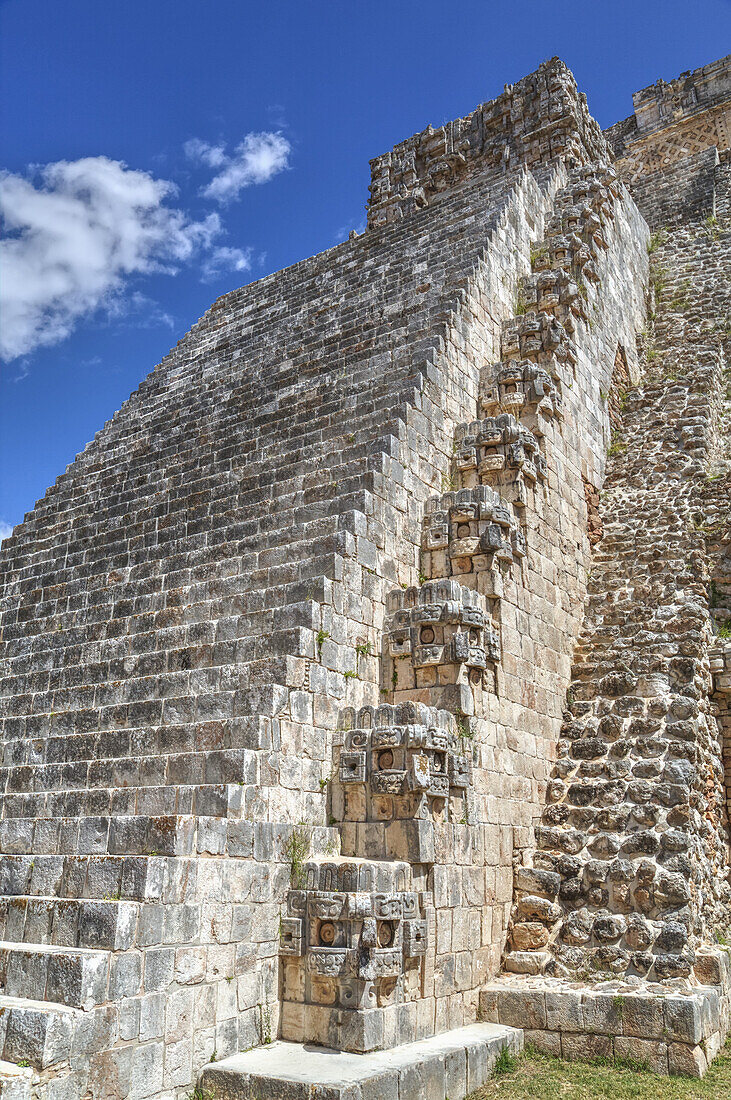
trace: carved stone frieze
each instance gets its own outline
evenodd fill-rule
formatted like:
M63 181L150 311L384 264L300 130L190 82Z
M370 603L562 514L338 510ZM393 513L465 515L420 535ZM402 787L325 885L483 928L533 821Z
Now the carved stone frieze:
M308 861L300 871L300 882L288 892L287 913L280 924L280 952L283 968L283 999L285 1003L314 1006L326 1012L326 1027L338 1036L339 1049L362 1051L382 1046L385 1021L380 1017L408 999L407 972L413 986L414 972L419 970L428 945L428 933L419 894L410 889L411 871L407 863L398 861L383 862L339 857ZM304 1017L316 1020L321 1033L324 1024L319 1016L309 1013ZM284 1013L284 1035L287 1039L287 1021L293 1013Z

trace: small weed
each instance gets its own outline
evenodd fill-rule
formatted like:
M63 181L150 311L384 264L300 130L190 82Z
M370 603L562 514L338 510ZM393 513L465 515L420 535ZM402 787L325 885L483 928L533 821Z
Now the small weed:
M516 1056L508 1047L504 1047L499 1054L493 1069L493 1076L501 1076L515 1071L518 1065L518 1060Z
M720 234L720 227L717 216L709 215L704 221L700 232L711 241L718 241Z
M475 735L475 731L471 729L467 718L461 711L456 713L457 734L461 745L461 754L465 756L466 748L466 742L470 742L474 740Z
M393 689L395 689L398 681L398 676L396 668L394 667L392 674L391 680Z
M423 585L427 580L426 574L420 569L417 574L419 585Z
M293 829L284 847L284 853L290 865L291 881L294 888L300 888L304 878L303 866L304 862L310 851L311 839L309 833L305 832L304 824L301 823Z
M108 894L104 895L103 900L105 901L112 902L121 901L121 892L117 892L113 894Z
M262 1044L267 1045L271 1044L272 1040L271 1019L271 1012L268 1003L259 1003L260 1015L260 1035Z
M665 228L660 228L652 233L647 244L647 252L651 255L659 249L667 240L670 232Z
M330 633L328 631L318 630L316 634L316 643L318 656L318 660L321 660L322 647L326 639L330 637Z
M346 680L353 679L357 679L359 678L357 670L348 670L343 673Z
M719 637L725 640L731 639L731 623L716 623L716 632Z
M359 657L365 657L370 655L372 650L372 646L370 641L366 641L366 642L359 645L356 645L355 649L356 653Z
M650 285L654 291L656 303L659 303L662 299L668 284L668 269L662 265L653 263L650 272Z
M537 248L531 246L530 253L530 262L532 266L547 255L548 250L545 245Z
M613 1065L617 1067L623 1068L635 1073L643 1073L649 1071L649 1065L647 1061L634 1058L630 1056L614 1056Z
M625 1003L625 999L623 995L619 994L612 998L612 1004L615 1009L619 1015L623 1014Z
M620 454L626 450L628 445L627 443L622 441L621 435L617 432L613 432L607 453L609 457L612 457Z
M452 474L448 475L442 475L441 482L441 490L446 491L451 490L455 488L455 480Z
M210 1091L197 1086L191 1092L187 1094L184 1100L214 1100L214 1094ZM211 1061L215 1060L212 1056Z
M321 777L319 781L319 788L321 792L327 788L331 781L331 777L330 776L326 777Z
M22 1068L29 1068L30 1066L30 1061L27 1059L23 1059L18 1061L17 1065Z
M606 401L608 400L609 396L609 392L602 389L600 389L600 396L601 400Z
M528 304L523 285L519 284L516 294L513 313L516 317L524 314L527 312Z

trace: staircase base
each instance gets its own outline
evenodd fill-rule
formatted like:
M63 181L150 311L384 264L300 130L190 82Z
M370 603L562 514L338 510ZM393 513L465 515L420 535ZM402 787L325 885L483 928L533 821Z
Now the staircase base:
M307 1044L278 1041L226 1059L205 1068L198 1083L201 1093L212 1100L261 1100L266 1097L280 1100L396 1100L460 1100L485 1083L490 1076L499 1053L505 1046L517 1054L523 1047L523 1033L520 1029L498 1024L478 1023L388 1050L363 1054L353 1054Z

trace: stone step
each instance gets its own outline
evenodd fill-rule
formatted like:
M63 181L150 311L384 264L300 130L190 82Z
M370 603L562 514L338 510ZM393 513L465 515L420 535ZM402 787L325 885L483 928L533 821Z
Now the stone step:
M193 855L197 850L210 851L208 837L216 837L216 849L219 855L226 835L226 821L216 817L198 817L179 815L133 815L101 816L61 819L39 818L9 818L0 820L0 851L11 854L29 854L33 852L56 854L180 856Z
M36 1071L29 1066L19 1066L0 1058L0 1100L41 1100L45 1100L46 1092L34 1091L33 1079L36 1075Z
M490 1077L500 1052L506 1048L518 1053L523 1047L523 1030L501 1025L479 1023L387 1050L363 1054L354 1054L308 1044L279 1041L222 1060L206 1067L198 1080L199 1094L211 1100L237 1100L246 1097L281 1097L287 1100L308 1100L317 1095L331 1100L426 1100L461 1100L484 1084Z
M247 749L224 749L173 754L157 757L139 757L90 759L63 763L36 763L9 767L0 767L0 790L7 794L41 792L60 790L119 787L197 785L217 785L229 783L256 783L258 775L258 760L255 752Z
M172 701L167 713L163 710L163 726L146 720L144 710L136 721L136 712L127 704L99 706L94 727L85 731L75 728L85 720L75 711L38 713L29 718L6 718L1 729L2 766L8 767L42 763L58 763L91 760L166 756L191 752L251 748L249 723L240 720L247 712L245 692L238 690L234 696L235 718L225 721L208 719L204 725L198 723L196 706L185 693L191 689L179 681L189 673L162 673L154 678L158 701L163 696ZM170 712L175 706L188 707L188 714L180 714L180 721L172 722ZM191 728L188 718L195 716L195 725ZM224 698L220 691L213 699ZM129 677L127 684L138 683ZM96 685L88 685L92 691Z
M59 818L76 817L158 815L222 817L238 818L241 814L245 787L238 783L230 784L217 784L123 787L112 786L84 790L80 789L9 794L0 797L0 816L4 818Z
M4 942L0 942L0 984L6 996L52 1002L75 1008L88 1009L107 1000L111 957L109 952L59 946Z
M0 995L0 1056L5 1060L16 1064L24 1062L38 1071L69 1061L76 1030L84 1015L80 1010L56 1003L45 1002L24 998Z
M21 896L9 897L0 895L0 940L16 944L53 945L70 948L84 948L123 951L137 944L139 939L160 942L165 913L162 905L112 899L61 899L50 896ZM194 907L170 906L170 910L185 908L187 916L196 917Z
M197 879L197 860L183 857L56 855L37 854L29 855L6 855L0 856L0 895L13 896L31 895L73 899L102 899L115 896L121 900L160 901L170 904L192 901L195 895Z

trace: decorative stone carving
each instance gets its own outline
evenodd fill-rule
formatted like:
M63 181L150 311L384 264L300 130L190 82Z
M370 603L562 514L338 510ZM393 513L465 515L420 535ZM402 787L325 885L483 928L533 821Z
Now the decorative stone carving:
M395 590L388 598L386 606L391 615L387 627L388 651L392 668L392 685L397 703L407 692L413 699L415 690L424 689L424 701L447 707L456 712L473 713L473 693L494 687L492 672L500 659L499 630L477 592L451 579L427 582L418 589Z
M428 944L427 930L418 893L409 889L411 874L408 864L399 861L383 862L340 858L307 861L301 873L302 886L289 891L286 916L280 924L280 953L284 970L283 999L286 1004L309 1006L302 1018L306 1038L323 1041L342 1050L365 1051L382 1046L390 1031L407 1025L410 1017L393 1011L406 1000L405 971L419 969ZM295 1012L283 1012L283 1038L303 1037L294 1022L301 1018Z
M516 506L524 506L528 499L526 490L545 480L547 468L536 437L509 413L459 426L455 434L455 469L463 487L471 488L481 484L493 485Z
M562 400L558 382L540 366L528 360L522 361L510 359L506 364L498 368L491 384L480 387L480 408L486 417L493 417L503 414L513 415L517 418L531 417L531 430L537 435L542 419L555 418L562 416Z
M346 821L388 822L415 819L426 821L462 820L465 814L465 791L471 785L472 771L471 747L464 737L459 738L454 715L419 704L385 705L375 708L363 708L357 715L355 728L346 729L337 735L343 742L336 751L337 778L342 794L342 818ZM410 858L419 863L418 853L414 852ZM402 858L409 859L409 853L401 853Z
M580 292L578 284L569 273L561 267L551 267L549 252L547 246L536 265L536 273L525 278L521 284L523 297L528 311L535 313L544 313L552 316L563 325L568 334L575 332L575 319L580 318L586 320L588 316L585 298ZM539 261L546 265L539 269Z
M500 497L496 491L484 484L472 488L448 492L427 502L423 528L421 560L422 571L427 578L455 576L475 587L485 596L499 598L502 593L503 575L513 566L519 566L526 553L525 537L511 504Z

